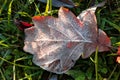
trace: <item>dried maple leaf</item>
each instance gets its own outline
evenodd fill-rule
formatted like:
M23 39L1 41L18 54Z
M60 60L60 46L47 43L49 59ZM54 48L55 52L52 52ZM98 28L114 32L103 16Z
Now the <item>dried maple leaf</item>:
M116 62L120 64L120 56L118 56L117 55Z
M120 45L118 48L117 54L120 55Z
M83 58L90 56L90 54L94 52L97 46L98 46L99 51L107 51L109 46L110 46L110 41L106 34L102 30L98 30L97 28L97 24L95 15L94 13L97 7L98 6L95 6L84 11L77 17L70 11L68 9L61 7L58 14L58 18L57 18L50 16L35 16L32 18L34 25L35 26L25 29L25 36L26 34L25 40L25 44L24 49L25 51L30 53L33 54L33 62L37 65L48 71L60 74L65 72L71 68L82 54L83 54Z
M57 73L63 73L65 72L72 67L83 52L84 41L85 42L89 42L91 41L87 40L86 36L81 36L87 31L82 31L82 23L78 20L74 14L67 9L63 8L60 8L59 13L59 18L50 17L49 15L48 17L42 16L37 16L33 17L33 22L35 26L27 29L25 30L25 34L26 34L24 50L33 54L34 54L33 61L33 62L39 66L41 66L43 69ZM67 44L68 46L71 42L72 44L72 46L68 47Z
M52 5L56 7L59 7L63 6L71 8L76 6L75 5L72 0L52 0ZM45 3L47 3L47 0L38 0Z
M117 53L118 55L116 59L116 63L117 61L120 65L120 47L119 45Z

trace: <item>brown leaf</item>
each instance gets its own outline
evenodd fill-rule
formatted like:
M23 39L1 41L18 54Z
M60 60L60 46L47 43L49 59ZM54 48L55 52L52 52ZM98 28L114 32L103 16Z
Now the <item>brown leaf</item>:
M75 64L76 60L78 60L81 55L83 54L83 58L89 57L95 50L97 46L99 47L99 51L105 51L109 50L108 48L110 45L110 41L106 34L102 30L98 30L97 28L97 24L95 15L94 13L96 9L96 6L83 11L77 18L71 11L68 10L68 9L61 7L58 14L58 18L53 17L49 16L35 16L31 19L33 19L34 26L29 28L25 29L25 36L26 34L25 40L25 44L24 49L25 51L30 53L33 54L33 61L34 63L42 68L51 72L57 73L59 74L64 73L70 69Z
M52 5L56 7L59 7L63 6L71 8L76 6L75 5L72 0L52 0ZM47 0L38 0L45 3L47 3Z

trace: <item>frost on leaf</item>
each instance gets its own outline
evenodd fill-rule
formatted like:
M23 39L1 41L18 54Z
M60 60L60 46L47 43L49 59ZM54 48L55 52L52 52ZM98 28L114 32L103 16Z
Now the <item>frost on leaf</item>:
M24 49L25 51L30 53L33 54L33 61L34 63L42 68L51 72L57 73L59 74L64 73L72 67L81 55L84 55L81 57L85 58L90 56L90 54L94 52L97 46L99 46L99 51L106 51L109 49L107 48L110 44L110 41L107 36L102 30L98 30L97 28L97 24L95 14L94 14L96 7L95 7L88 9L84 11L77 17L70 11L68 9L61 7L58 14L58 18L57 18L50 16L35 16L32 18L34 25L35 26L25 29L25 36L26 34L24 45L25 43Z
M96 47L98 47L98 51L100 52L105 51L109 51L110 49L109 48L111 44L110 41L109 36L108 38L106 34L103 30L99 29L97 36L97 40L92 42L93 43L85 43L84 45L84 49L83 53L82 58L86 58L90 56L92 53L96 51Z
M77 16L78 19L83 22L84 28L83 30L87 32L84 34L88 39L86 39L91 41L91 43L89 42L84 43L84 49L83 47L84 50L83 51L82 58L86 58L90 56L92 53L96 51L96 47L98 46L98 51L100 52L105 51L109 51L109 48L111 45L110 39L103 30L97 28L97 23L95 13L95 9L96 11L97 6L100 6L104 4L105 3L101 3L101 4L96 5L96 7L93 7L89 8L81 13L81 14Z

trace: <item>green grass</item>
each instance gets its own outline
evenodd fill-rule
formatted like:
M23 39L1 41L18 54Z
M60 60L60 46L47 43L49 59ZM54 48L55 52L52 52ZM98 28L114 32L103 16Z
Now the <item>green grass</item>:
M51 4L46 6L47 5L34 0L0 0L0 80L41 80L41 78L44 72L44 70L33 64L32 59L33 56L23 51L24 41L24 33L20 31L19 30L14 24L13 19L19 17L26 21L31 22L31 17L37 15L49 15L56 16L59 8L51 7ZM97 56L97 61L96 65L97 71L95 74L95 63L94 58L95 54L92 54L90 58L85 59L81 59L81 58L77 61L75 66L65 74L71 76L76 80L95 80L95 79L97 75L97 80L101 80L105 79L110 80L119 80L120 78L120 63L119 65L116 61L117 54L116 56L117 48L119 45L120 47L120 1L118 0L108 0L105 7L101 8L98 9L96 13L97 17L98 23L99 28L105 31L110 38L112 43L112 47L111 51L107 52L102 52L97 54L97 50L96 52ZM75 3L79 5L79 7L70 9L73 13L77 15L82 11L86 9L91 4L92 0L73 0ZM103 0L96 0L95 4L96 3L98 3L102 1ZM59 77L60 79L65 76L64 75L60 75ZM69 78L65 80L74 80ZM47 11L49 10L49 7L51 11Z

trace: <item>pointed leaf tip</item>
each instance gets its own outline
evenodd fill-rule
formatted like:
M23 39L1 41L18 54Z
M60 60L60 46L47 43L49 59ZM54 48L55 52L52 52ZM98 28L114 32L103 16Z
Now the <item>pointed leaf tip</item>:
M63 7L62 6L59 10L60 13L69 12L69 9Z
M38 22L46 20L52 17L53 16L36 16L32 17L32 20L35 21L40 21Z
M39 16L35 16L31 18L34 20L40 20L42 18Z
M33 19L32 20L36 21L40 21L44 19L45 16L35 16L31 18Z
M68 12L69 10L69 9L62 7L61 6L60 10L63 10Z

